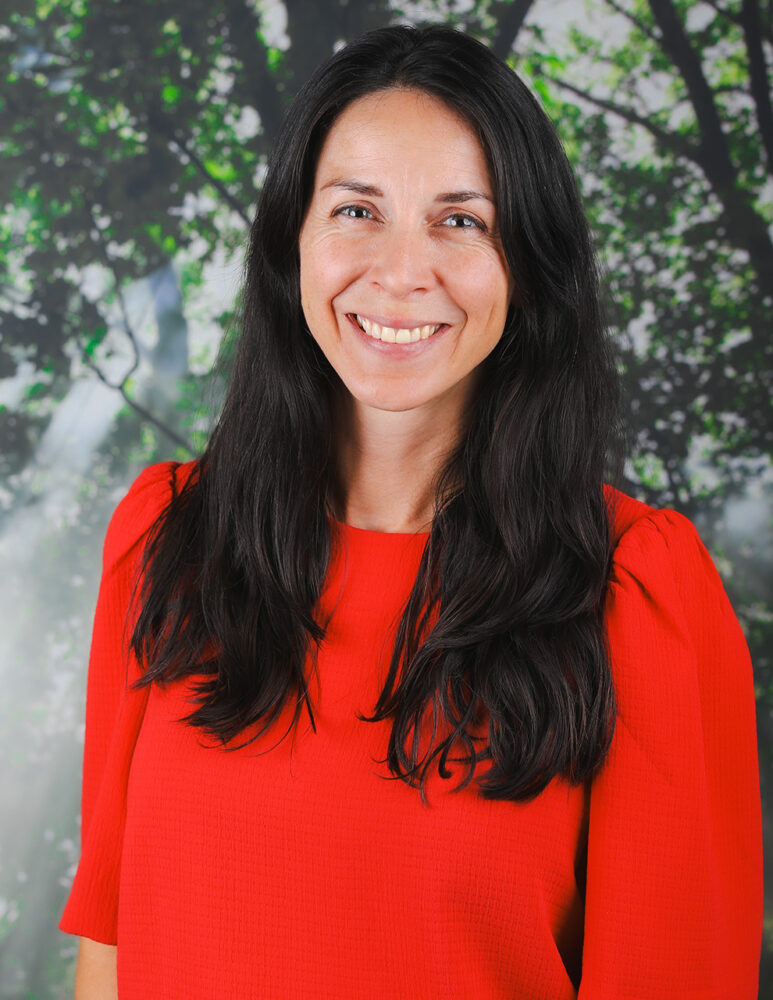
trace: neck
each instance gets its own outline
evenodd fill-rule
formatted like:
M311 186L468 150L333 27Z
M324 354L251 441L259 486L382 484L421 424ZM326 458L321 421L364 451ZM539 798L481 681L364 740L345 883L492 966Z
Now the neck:
M464 420L457 401L434 401L434 406L399 412L376 409L359 403L347 393L338 407L337 419L338 463L338 491L335 499L336 515L348 525L375 531L411 533L430 530L434 512L437 478L463 433Z

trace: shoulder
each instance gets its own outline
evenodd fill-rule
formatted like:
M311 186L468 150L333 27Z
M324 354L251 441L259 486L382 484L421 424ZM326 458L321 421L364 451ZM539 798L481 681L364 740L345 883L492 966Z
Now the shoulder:
M653 509L622 494L611 496L611 521L616 541L607 595L606 616L608 639L621 719L635 729L647 728L652 723L660 740L665 718L680 719L683 726L697 700L707 705L733 705L734 692L751 685L751 665L744 636L713 562L691 521L673 510Z
M171 461L152 465L142 471L134 481L113 512L107 531L103 553L103 568L107 569L117 564L128 554L133 552L179 491L197 474L198 461L180 463Z
M653 597L670 598L686 608L702 600L726 602L723 586L715 566L693 523L686 517L674 510L653 508L609 487L606 492L614 547L610 584L620 586L627 580L634 580Z
M610 968L614 967L614 995L658 997L755 996L763 897L760 811L753 674L743 635L710 558L690 520L671 510L656 510L610 490L610 518L616 545L607 595L606 626L616 705L616 722L609 752L592 785L589 822L582 996L611 996ZM613 966L617 955L626 955L626 966Z
M640 539L639 535L646 536L647 532L653 529L663 531L667 534L697 538L697 532L689 519L675 511L667 508L654 508L625 494L611 486L605 486L604 493L608 511L612 536L616 546L623 542L628 545Z

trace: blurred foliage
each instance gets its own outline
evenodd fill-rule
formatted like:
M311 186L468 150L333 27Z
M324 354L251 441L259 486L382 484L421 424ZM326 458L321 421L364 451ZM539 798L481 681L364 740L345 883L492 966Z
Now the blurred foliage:
M618 335L631 427L631 454L624 486L651 503L673 505L695 520L718 563L746 631L755 659L766 828L773 754L770 591L765 566L770 554L771 430L773 139L769 68L773 46L770 5L758 0L600 0L552 5L545 0L404 3L291 0L19 0L0 17L0 473L0 508L11 516L36 498L39 448L59 406L82 380L98 379L120 395L123 409L99 445L94 467L105 484L125 481L127 468L165 457L186 457L200 450L223 386L211 347L238 327L238 301L220 287L237 271L269 149L285 107L312 68L341 41L393 20L442 20L461 26L490 45L523 75L555 121L576 170L608 276L610 320ZM23 976L25 995L55 996L62 969L39 949L39 971ZM12 908L0 912L0 955L34 953ZM104 513L91 489L79 498L85 537ZM761 976L773 981L772 942L768 941ZM0 881L0 907L20 894ZM142 286L146 313L132 296Z

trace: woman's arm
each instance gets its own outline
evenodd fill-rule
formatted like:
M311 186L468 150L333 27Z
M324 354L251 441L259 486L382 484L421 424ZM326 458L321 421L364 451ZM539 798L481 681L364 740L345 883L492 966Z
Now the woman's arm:
M75 978L75 1000L117 1000L116 955L117 957L117 946L100 943L81 936Z
M753 674L746 644L714 566L691 524L674 512L660 511L636 522L618 544L609 595L607 626L618 712L612 748L590 791L585 930L580 1000L750 1000L757 997L763 911L760 794L757 754Z
M117 941L117 907L125 813L125 795L135 742L142 722L149 689L135 689L132 685L141 669L126 648L135 583L147 531L170 498L177 466L168 462L145 469L112 515L104 544L103 569L94 621L88 673L82 803L82 854L60 926L63 931L89 939L87 947L100 947L92 943Z

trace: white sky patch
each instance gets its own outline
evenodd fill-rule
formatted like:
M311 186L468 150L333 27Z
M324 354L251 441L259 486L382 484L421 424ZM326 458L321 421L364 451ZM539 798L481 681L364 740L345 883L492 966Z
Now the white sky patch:
M653 453L646 453L638 456L634 459L627 459L625 465L626 475L634 481L638 480L656 489L663 489L667 486L668 481L662 459Z
M0 381L0 404L15 410L22 402L27 387L33 382L36 372L35 366L31 361L25 360L19 363L15 375L4 379Z
M243 246L232 252L220 245L203 265L201 285L197 288L191 286L186 290L185 315L188 326L189 366L192 374L204 374L211 370L225 332L215 318L231 308L235 301L242 277ZM180 252L175 259L175 271L179 275L186 262L197 258L188 249Z
M233 126L235 137L241 141L248 140L256 136L260 131L261 122L259 114L255 108L249 106L245 106L241 108L240 114L238 119L229 120L230 116L226 116L226 120Z
M631 340L634 353L640 358L646 356L650 346L656 315L653 304L650 300L645 300L642 304L641 313L629 323L626 331Z
M760 492L755 496L751 487L744 496L730 499L726 504L724 520L727 532L738 539L754 540L757 545L764 539L767 543L769 549L771 541L770 516L770 500Z
M229 94L233 87L235 78L233 73L224 71L219 69L214 69L210 75L210 79L215 92L222 96Z
M757 205L760 207L766 207L769 209L773 204L773 177L768 176L763 184L759 189L757 195ZM773 223L770 228L773 234Z
M108 270L101 264L93 263L81 268L79 286L82 293L89 301L94 302L100 301L109 287L112 279Z
M285 51L290 47L291 41L287 33L288 17L285 5L279 0L257 0L255 7L260 19L261 32L264 41L267 46Z
M737 347L752 340L752 332L748 327L743 329L728 332L724 337L719 349L722 353L728 353Z
M695 434L690 440L685 466L695 492L703 490L713 491L719 488L722 482L722 473L711 460L714 453L721 449L721 443L709 434Z
M716 15L716 13L708 3L693 3L688 5L686 15L686 24L688 32L694 32L702 30L710 24Z
M265 160L261 160L257 165L253 175L253 182L256 192L262 189L263 184L267 171L267 163Z
M670 235L679 237L692 226L701 223L715 222L720 217L722 209L720 204L711 193L707 193L704 202L698 206L691 204L687 207L681 206L674 211L674 220L669 229Z
M38 550L44 535L53 529L72 523L79 511L77 496L81 478L91 466L95 449L108 431L124 401L120 395L93 377L74 383L64 400L58 405L25 472L34 495L41 497L40 504L18 506L4 521L0 539L3 562L10 572L30 563L30 554ZM9 615L8 623L19 620L21 608L14 611L12 595L7 595ZM7 653L13 646L12 628L0 646L0 653ZM13 661L2 656L6 663Z
M170 209L170 214L179 214L187 221L192 221L196 216L214 213L222 204L211 192L203 191L197 194L190 192L186 192L183 202L182 208L176 208Z
M394 0L390 3L391 9L400 15L394 18L394 23L405 24L420 21L427 23L437 23L445 20L445 12L430 5L417 0L400 3Z
M187 222L192 222L196 217L207 214L215 210L219 203L210 193L203 192L198 194L188 191L184 195L182 205L170 207L167 211L169 215L178 216Z

